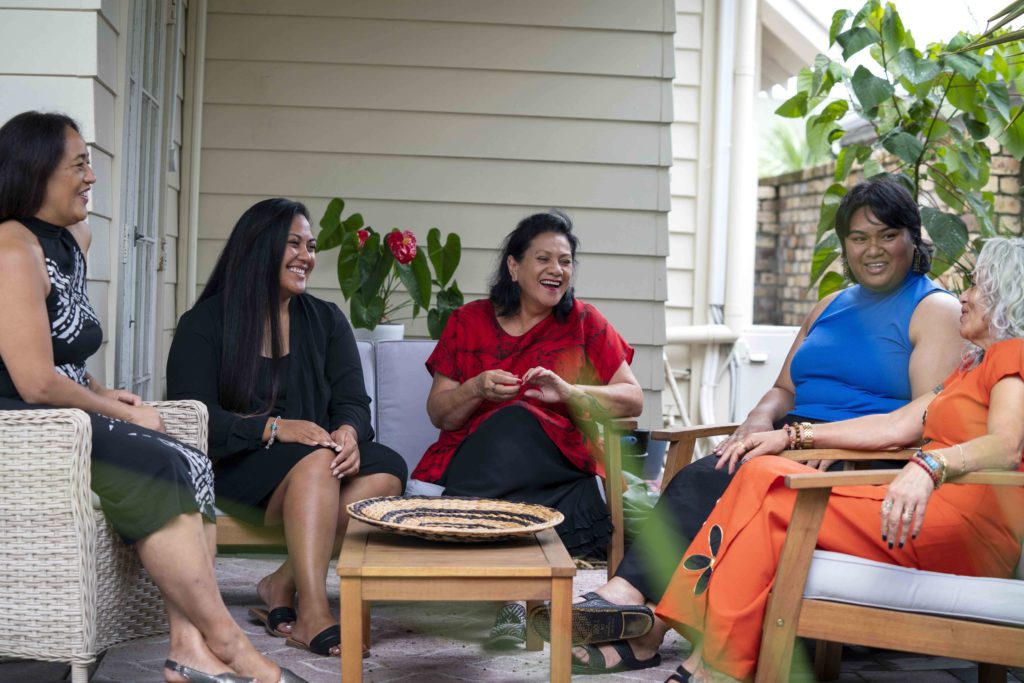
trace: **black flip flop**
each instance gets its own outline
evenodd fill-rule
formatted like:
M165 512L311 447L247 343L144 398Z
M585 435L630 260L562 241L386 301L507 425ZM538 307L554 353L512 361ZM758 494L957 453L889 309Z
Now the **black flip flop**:
M257 608L249 608L248 613L250 618L262 624L269 635L277 637L286 638L290 637L290 633L279 630L280 625L284 623L294 623L297 619L296 611L290 607L279 607L268 610Z
M693 674L686 669L681 663L672 674L666 679L665 683L690 683Z
M288 637L286 641L286 645L292 647L322 656L340 656L340 625L332 625L314 636L309 643L304 643L292 637ZM369 648L363 643L362 652L363 659L369 656ZM330 649L335 646L339 647L339 655L331 655Z
M579 645L607 642L636 638L647 634L654 625L654 615L646 605L617 605L606 600L596 593L591 592L583 595L584 602L571 604L572 644ZM530 625L540 637L546 641L550 641L550 606L546 603L531 610L528 621Z
M326 628L311 639L308 644L291 637L287 638L286 645L310 652L322 656L340 656L340 629L339 625L335 624ZM332 655L331 650L332 647L339 647L339 655Z
M588 662L585 664L573 658L572 667L572 673L582 675L596 675L638 670L655 667L661 665L661 656L657 653L651 658L644 660L638 660L627 642L623 640L618 640L607 643L620 655L620 662L612 667L608 667L605 659L599 648L594 645L585 645L584 648L588 654Z

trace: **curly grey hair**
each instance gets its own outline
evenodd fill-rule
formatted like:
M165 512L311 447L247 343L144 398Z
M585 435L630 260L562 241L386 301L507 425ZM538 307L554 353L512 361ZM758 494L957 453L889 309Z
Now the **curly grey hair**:
M987 310L989 328L997 341L1011 338L1024 337L1024 238L991 238L985 242L978 257L974 271L974 286ZM980 353L980 348L967 355L973 361Z

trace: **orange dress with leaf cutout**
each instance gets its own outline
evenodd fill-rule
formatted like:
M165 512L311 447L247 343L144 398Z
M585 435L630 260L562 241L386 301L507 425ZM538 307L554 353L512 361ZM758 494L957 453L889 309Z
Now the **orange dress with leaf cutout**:
M797 493L784 487L783 479L787 474L816 471L802 464L774 456L754 458L743 466L686 552L655 612L679 630L703 633L703 659L710 667L741 680L751 680L756 670L764 614ZM937 489L929 500L922 529L916 540L909 540L903 548L890 548L880 537L879 505L886 493L886 486L839 487L833 490L817 540L817 548L903 566L969 576L1009 577L1013 572L1020 556L1024 524L1024 489L1017 487L994 487L978 485L950 485ZM977 367L952 373L930 405L924 423L925 449L948 447L986 435L990 390L999 380L1011 376L1024 378L1024 339L1010 339L993 344Z

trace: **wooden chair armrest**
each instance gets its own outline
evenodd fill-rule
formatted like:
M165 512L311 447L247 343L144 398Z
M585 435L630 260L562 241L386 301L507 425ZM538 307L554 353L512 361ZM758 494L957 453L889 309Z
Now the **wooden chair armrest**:
M674 428L651 431L651 438L661 440L672 442L677 442L682 440L702 438L710 436L725 435L731 434L739 425L739 423L728 423L716 425L701 425L689 427Z
M803 449L801 450L787 450L777 454L781 457L796 461L819 460L836 460L857 461L861 462L879 460L908 460L917 451L913 449L905 449L897 451L866 451L842 449Z
M684 467L692 461L697 439L706 437L731 434L739 426L736 422L731 424L709 425L669 429L665 430L652 430L650 438L669 442L666 457L665 467L662 478L662 492L674 476Z
M790 474L785 477L785 486L798 490L830 488L837 486L879 485L890 483L902 470L863 470L859 471ZM1002 471L993 470L968 473L948 480L946 484L978 484L1012 486L1024 486L1024 472Z

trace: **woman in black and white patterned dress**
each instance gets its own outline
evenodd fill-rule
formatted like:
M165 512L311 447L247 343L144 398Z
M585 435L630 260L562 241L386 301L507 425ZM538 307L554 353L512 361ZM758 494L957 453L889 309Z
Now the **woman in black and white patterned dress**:
M164 596L171 631L169 656L164 673L168 682L240 683L250 681L303 681L258 653L229 614L220 596L214 572L213 477L207 456L166 436L159 414L131 392L106 388L85 370L85 362L102 344L102 330L87 297L85 256L92 236L86 223L88 194L96 179L89 163L88 149L73 120L63 115L25 112L0 127L0 300L4 300L5 322L0 328L0 409L79 408L90 414L93 431L91 481L107 519L127 543L134 544L142 561ZM212 677L202 671L223 672Z

